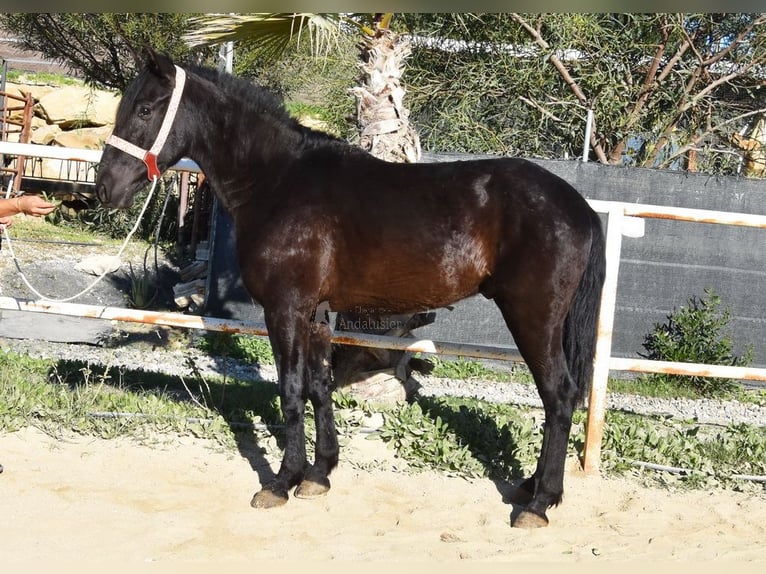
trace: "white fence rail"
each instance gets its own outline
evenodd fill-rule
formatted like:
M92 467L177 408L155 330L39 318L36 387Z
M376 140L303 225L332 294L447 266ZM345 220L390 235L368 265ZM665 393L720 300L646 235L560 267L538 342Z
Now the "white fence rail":
M656 218L751 227L766 229L766 215L757 215L595 200L588 200L594 210L608 215L606 235L606 276L601 306L593 381L589 401L583 468L589 472L597 471L599 466L606 402L608 371L625 371L667 373L766 381L766 369L643 360L611 357L611 349L621 248L623 235L641 236L643 218ZM132 309L40 301L30 301L0 296L0 309L85 317L108 320L147 323L175 327L211 330L265 336L267 332L264 324L166 312L141 311ZM410 339L343 332L333 338L336 343L420 352L505 360L522 362L521 356L511 348ZM85 161L99 163L101 151L0 142L0 153ZM172 168L184 171L200 171L194 162L184 159Z

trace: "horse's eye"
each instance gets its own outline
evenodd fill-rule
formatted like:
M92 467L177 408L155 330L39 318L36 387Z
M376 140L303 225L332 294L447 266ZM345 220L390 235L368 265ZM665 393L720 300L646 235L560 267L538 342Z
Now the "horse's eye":
M141 106L138 112L138 116L143 119L144 119L148 118L151 112L150 108L147 106Z

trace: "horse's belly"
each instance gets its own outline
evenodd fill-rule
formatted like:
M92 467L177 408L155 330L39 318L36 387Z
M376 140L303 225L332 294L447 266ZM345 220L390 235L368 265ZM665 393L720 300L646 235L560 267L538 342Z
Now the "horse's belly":
M350 277L330 299L332 310L364 312L386 314L415 312L447 306L478 292L480 284L488 275L467 267L444 269L402 269L393 267L384 272L379 273L374 277Z
M344 300L351 302L351 306L373 305L385 308L393 313L404 313L446 306L478 292L481 284L489 276L494 265L494 253L486 246L490 243L488 238L465 232L454 232L449 236L438 241L400 241L396 242L382 241L375 247L367 245L367 257L343 258L347 262L354 261L339 275L344 278L339 286L338 303L342 305Z

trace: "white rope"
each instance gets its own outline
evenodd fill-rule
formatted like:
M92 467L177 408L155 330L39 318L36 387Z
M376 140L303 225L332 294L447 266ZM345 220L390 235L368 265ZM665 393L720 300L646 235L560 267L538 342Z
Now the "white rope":
M78 298L92 290L110 271L108 268L97 277L91 284L75 295L65 298L54 298L43 295L32 286L24 273L12 247L12 243L6 226L3 226L3 233L8 245L9 253L16 266L18 272L24 283L34 295L43 300L57 302L68 302ZM149 193L134 225L125 239L116 256L119 259L139 225L152 197L155 190L158 178L154 176L152 185ZM11 178L5 197L9 198L10 191L12 188L13 178Z
M152 181L152 186L145 203L139 215L135 224L126 238L117 255L118 260L138 227L155 189L159 176L159 170L157 166L157 157L162 149L167 138L180 104L186 77L185 71L179 67L175 65L175 85L158 134L150 150L145 150L112 134L106 143L114 146L128 154L142 160L146 164L149 177ZM8 243L9 252L24 283L35 295L41 299L54 302L68 302L81 296L93 289L110 271L106 269L93 283L78 293L70 297L59 299L48 297L38 292L30 283L23 272L13 250L10 237L4 225L3 233ZM13 177L6 192L6 198L8 198L13 184Z

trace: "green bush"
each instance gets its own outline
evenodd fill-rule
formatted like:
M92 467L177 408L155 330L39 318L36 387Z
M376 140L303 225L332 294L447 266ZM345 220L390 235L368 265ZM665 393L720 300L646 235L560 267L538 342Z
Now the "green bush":
M733 341L724 331L732 317L728 308L721 309L721 298L711 289L706 289L704 297L698 298L694 296L688 299L688 305L674 311L667 316L667 321L661 324L657 323L652 331L646 335L643 345L647 352L643 357L654 360L698 363L714 365L747 366L752 362L752 348L747 348L742 356L733 355ZM725 396L736 390L739 386L735 380L711 377L664 374L653 374L642 377L645 381L664 387L671 386L690 389L702 396Z
M116 239L124 239L135 224L147 196L149 185L145 189L139 192L130 208L124 209L104 207L94 200L80 206L71 212L64 210L57 210L45 218L50 222L58 226L85 231L89 233L100 233ZM175 241L177 236L178 193L175 184L170 191L168 180L163 179L158 184L135 234L134 238L150 241L157 237L160 242Z
M200 349L212 355L225 356L260 365L274 364L274 358L269 340L263 337L212 331L206 333L198 344Z

